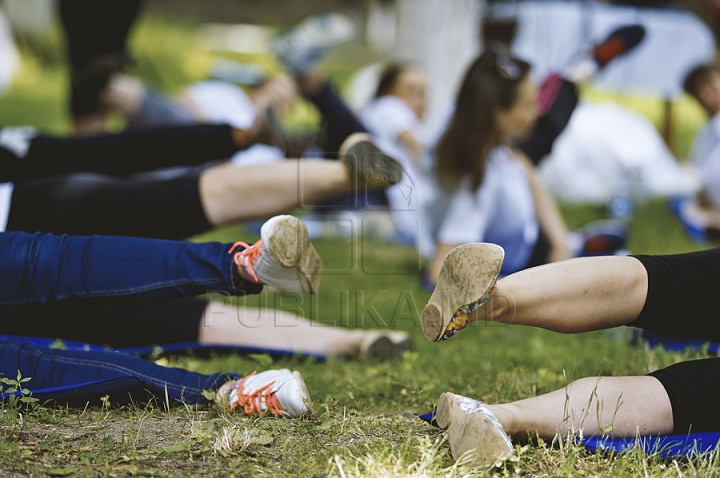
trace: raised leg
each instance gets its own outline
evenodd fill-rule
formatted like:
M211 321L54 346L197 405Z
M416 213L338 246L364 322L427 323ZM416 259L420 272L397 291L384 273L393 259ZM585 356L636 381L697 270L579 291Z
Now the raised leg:
M609 328L628 324L637 318L644 306L648 288L647 272L641 262L631 257L600 257L578 258L528 269L498 280L497 289L486 306L471 314L470 321L487 320L539 327L562 333L576 333Z
M342 162L330 161L305 161L289 160L278 164L237 167L229 165L212 168L201 175L199 184L201 201L208 221L213 227L239 221L262 218L307 205L311 205L319 201L351 190L353 186L349 172Z

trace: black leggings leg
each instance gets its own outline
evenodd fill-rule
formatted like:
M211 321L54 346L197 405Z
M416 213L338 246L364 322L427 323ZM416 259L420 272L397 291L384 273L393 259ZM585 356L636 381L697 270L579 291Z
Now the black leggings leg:
M553 102L547 112L539 118L535 127L528 138L519 144L520 149L530 158L533 164L538 165L542 158L551 152L553 145L558 136L564 131L578 102L577 86L573 83L563 79L561 84Z
M100 3L96 0L60 0L59 5L60 18L66 34L68 52L71 66L74 73L80 72L96 57L106 55L124 55L129 31L139 12L143 0L104 0Z
M720 341L720 311L718 307L718 288L720 284L720 248L684 254L657 256L635 256L647 270L648 280L648 292L644 307L637 319L629 325L637 327L661 334L712 341Z
M685 434L689 432L720 432L720 414L717 407L720 402L720 358L710 358L679 363L649 374L659 380L667 392L670 399L673 413L674 429L673 434Z
M39 136L32 139L26 156L19 158L8 153L0 156L0 182L19 182L50 176L83 171L120 176L176 166L193 166L216 160L222 160L230 157L239 149L233 139L233 129L227 125L193 125L160 128L87 137L67 138L63 137Z
M337 154L343 141L349 136L354 133L367 131L360 121L339 97L329 82L325 82L323 85L315 94L307 96L307 99L313 103L321 114L323 119L323 124L326 137L326 142L323 149L326 153L333 154Z
M167 343L194 342L198 340L199 329L206 303L202 298L186 298L146 304L131 303L112 299L73 300L53 303L3 308L2 313L3 319L0 323L0 334L19 336L36 336L46 338L55 338L116 347L135 347Z
M129 236L170 239L182 239L208 230L212 227L207 221L200 199L197 174L169 179L144 178L140 179L126 179L89 173L79 173L72 175L42 179L16 185L13 192L7 227L7 231L44 232L56 234L88 235L93 234Z

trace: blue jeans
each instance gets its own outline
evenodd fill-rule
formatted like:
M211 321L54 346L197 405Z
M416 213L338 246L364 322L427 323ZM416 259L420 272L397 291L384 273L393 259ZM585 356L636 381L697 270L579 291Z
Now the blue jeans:
M134 300L153 300L194 296L210 291L225 291L239 295L259 292L263 286L243 282L229 253L230 245L219 243L197 243L123 237L87 236L72 237L37 233L33 234L8 232L0 234L0 315L3 306L44 303L79 298L122 297Z
M14 380L19 370L23 377L32 379L23 386L29 389L35 397L42 400L51 399L79 404L108 395L112 398L142 401L148 398L148 393L164 401L166 395L171 401L192 404L207 402L202 394L202 390L214 390L231 378L239 378L236 374L219 373L208 375L188 371L183 369L164 367L123 353L108 351L78 351L53 349L26 343L0 341L0 375Z

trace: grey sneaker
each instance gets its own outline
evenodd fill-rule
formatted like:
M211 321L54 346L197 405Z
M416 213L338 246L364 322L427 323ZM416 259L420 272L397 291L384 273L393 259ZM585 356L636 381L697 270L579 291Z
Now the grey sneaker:
M375 144L368 133L356 133L351 135L342 143L339 154L340 158L349 170L352 177L356 179L360 185L372 189L384 189L399 182L402 178L402 167L399 161L381 151Z
M504 259L504 249L498 245L487 243L472 243L459 246L451 250L444 259L438 282L427 304L421 314L421 323L424 335L429 341L438 342L449 338L469 324L469 314L482 307L489 299L494 290Z
M404 351L414 349L414 344L412 339L406 332L398 331L375 330L367 332L361 344L360 351L361 356L370 359L377 359L383 361L393 361L399 359Z
M295 75L311 71L328 50L355 37L355 27L348 17L337 13L327 13L310 16L301 23L288 31L277 36L271 41L270 48L275 55L291 74Z
M499 459L510 455L515 451L510 439L497 419L481 401L447 392L441 395L437 407L436 420L439 427L447 432L453 458L457 460L465 453L473 450L473 463L482 466L489 466Z

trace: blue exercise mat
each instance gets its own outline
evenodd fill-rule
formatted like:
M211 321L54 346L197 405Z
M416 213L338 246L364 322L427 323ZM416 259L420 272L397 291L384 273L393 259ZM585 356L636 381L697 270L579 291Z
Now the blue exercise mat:
M657 454L666 458L676 458L680 457L693 458L716 449L720 440L720 433L697 433L693 434L634 438L625 438L593 437L583 438L580 442L587 450L595 452L609 452L618 453L630 451L638 448L647 454ZM419 415L419 418L433 426L438 426L435 417L435 413Z
M630 451L636 449L640 449L647 454L657 454L666 458L695 458L703 454L716 450L720 441L720 433L697 433L682 435L630 438L588 437L580 441L587 450L598 452L609 452L618 453Z
M720 350L720 343L663 335L650 332L644 330L640 332L633 330L633 341L638 341L640 338L646 346L653 347L661 346L666 350L676 352L682 352L689 347L696 350L703 350L706 345L709 353L717 355Z
M213 350L220 351L236 352L246 354L266 354L285 357L297 355L322 361L327 359L326 355L311 353L299 353L289 350L240 346L216 345L205 345L198 342L184 342L132 347L122 347L110 348L98 345L68 340L62 340L46 338L5 335L0 334L0 340L31 343L37 346L63 348L67 350L86 351L114 351L136 356L149 356L155 354L181 353L189 350L198 351L202 350L209 351Z

